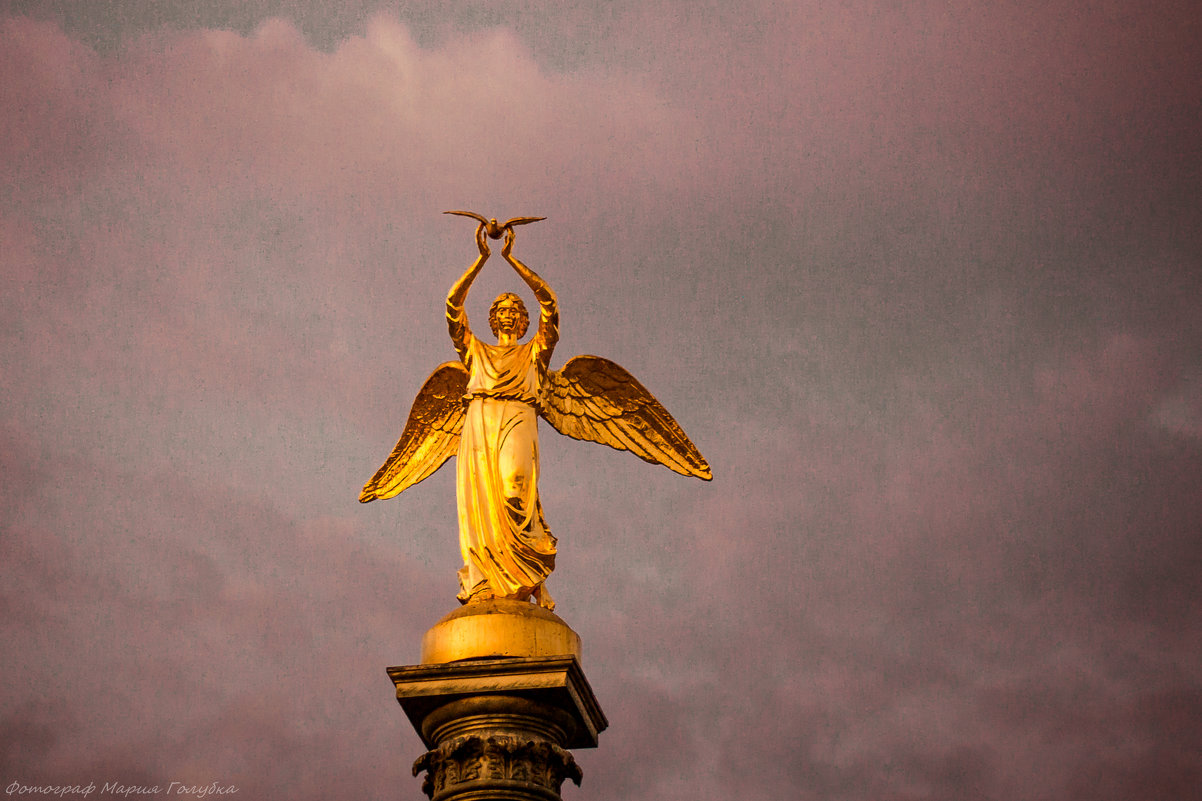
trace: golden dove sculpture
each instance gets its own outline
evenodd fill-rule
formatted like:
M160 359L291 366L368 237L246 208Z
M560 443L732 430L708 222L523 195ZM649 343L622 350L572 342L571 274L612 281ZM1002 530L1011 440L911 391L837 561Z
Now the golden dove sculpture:
M497 218L486 218L482 215L475 212L459 210L442 212L448 214L469 217L477 220L483 225L486 233L492 239L498 239L515 225L522 225L544 220L546 217L518 217L509 219L504 224L498 223Z
M499 228L505 237L502 255L534 293L540 305L537 333L522 343L530 318L519 296L505 292L490 307L489 322L498 344L485 343L472 333L464 308L467 292L489 256L490 222L473 213L464 213L481 220L475 235L480 255L452 287L447 298L447 327L461 361L441 364L420 388L396 447L359 495L361 503L392 497L436 472L453 455L457 456L457 505L463 566L459 572L461 603L498 598L532 599L550 609L554 606L544 584L554 565L556 541L544 519L537 484L539 470L537 420L540 416L562 435L630 451L645 461L665 466L682 475L712 480L711 467L672 416L637 379L617 364L598 356L582 355L569 360L559 371L548 367L558 336L558 301L545 281L512 255L515 223L544 218L514 218Z

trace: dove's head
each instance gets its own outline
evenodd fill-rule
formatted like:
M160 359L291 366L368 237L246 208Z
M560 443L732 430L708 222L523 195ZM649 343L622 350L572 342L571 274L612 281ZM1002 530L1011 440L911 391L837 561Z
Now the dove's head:
M529 315L520 297L513 293L503 293L492 304L489 311L489 322L492 332L499 337L503 333L510 333L519 339L526 334L529 323Z

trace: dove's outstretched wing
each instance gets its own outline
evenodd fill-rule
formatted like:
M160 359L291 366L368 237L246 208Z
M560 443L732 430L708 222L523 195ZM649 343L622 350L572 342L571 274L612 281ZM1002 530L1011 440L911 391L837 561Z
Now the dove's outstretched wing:
M389 498L432 475L457 450L465 413L462 399L466 392L468 373L460 362L448 362L439 366L426 381L417 395L400 439L385 463L365 485L359 497L360 503Z
M481 223L487 225L489 221L484 216L474 212L461 210L449 210L442 213L469 217L477 220Z
M628 450L646 461L663 465L680 474L710 480L713 472L707 462L669 413L638 381L619 365L600 357L583 355L573 358L559 371L550 371L541 415L560 433L573 438L605 444L617 449Z
M547 219L544 217L524 216L526 217L516 217L508 220L500 226L502 229L511 227L517 225L523 225Z

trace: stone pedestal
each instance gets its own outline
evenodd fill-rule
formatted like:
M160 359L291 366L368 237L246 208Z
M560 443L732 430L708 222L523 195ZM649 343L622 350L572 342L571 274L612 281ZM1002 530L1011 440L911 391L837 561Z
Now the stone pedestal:
M581 669L579 637L554 614L528 603L497 600L468 604L442 619L423 638L422 665L388 668L400 704L428 750L414 763L414 776L427 772L422 789L432 801L560 801L559 789L566 778L580 783L581 773L568 749L596 747L598 733L608 725Z

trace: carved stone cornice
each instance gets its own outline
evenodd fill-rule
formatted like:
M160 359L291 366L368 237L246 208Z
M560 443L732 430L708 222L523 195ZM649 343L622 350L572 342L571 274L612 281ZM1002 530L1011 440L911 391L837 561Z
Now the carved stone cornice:
M475 659L452 663L389 667L388 673L394 684L398 701L428 749L435 747L439 735L435 721L444 717L437 710L455 701L471 699L473 703L502 696L519 697L557 709L571 718L561 744L568 748L596 748L598 735L608 724L583 672L579 660L572 656L495 659Z

